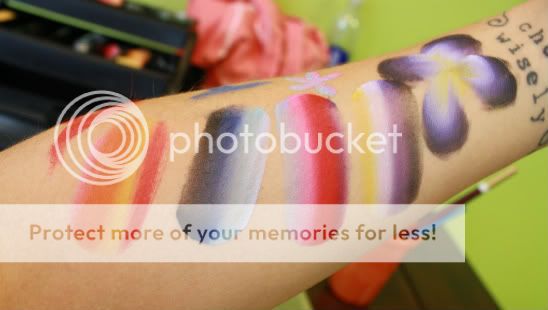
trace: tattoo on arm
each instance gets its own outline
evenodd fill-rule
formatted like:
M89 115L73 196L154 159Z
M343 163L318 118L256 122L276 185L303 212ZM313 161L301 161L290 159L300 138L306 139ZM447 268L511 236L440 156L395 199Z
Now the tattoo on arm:
M504 12L502 16L491 19L486 23L492 27L501 28L500 32L495 39L496 43L505 48L517 66L524 74L525 78L524 82L531 91L532 95L531 100L528 104L532 105L532 114L528 120L536 126L544 126L545 130L539 140L538 144L539 148L548 145L548 122L545 121L548 104L548 82L546 72L536 70L535 68L541 65L534 62L524 54L523 48L527 45L531 45L541 53L545 57L540 60L545 63L548 62L548 32L543 28L537 26L530 22L514 23L516 24L511 26L510 17ZM504 28L516 27L518 31L519 35L511 36L504 32Z

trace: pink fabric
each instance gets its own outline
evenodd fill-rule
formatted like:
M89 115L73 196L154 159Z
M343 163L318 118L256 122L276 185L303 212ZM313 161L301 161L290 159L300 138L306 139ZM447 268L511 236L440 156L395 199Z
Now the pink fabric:
M295 18L283 16L272 0L190 0L188 7L188 14L197 21L198 42L192 58L192 63L207 70L207 76L203 86L208 87L291 74L318 69L325 66L328 61L328 46L322 34L316 29Z

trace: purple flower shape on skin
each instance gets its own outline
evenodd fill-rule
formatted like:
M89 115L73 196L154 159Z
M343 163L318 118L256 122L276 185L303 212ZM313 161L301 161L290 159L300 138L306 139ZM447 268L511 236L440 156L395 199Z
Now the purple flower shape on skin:
M481 43L469 35L452 35L432 41L422 47L421 54L388 59L379 64L378 71L384 79L397 81L409 84L420 82L427 82L427 88L423 103L422 111L425 140L430 150L434 153L441 156L449 154L461 148L464 144L468 135L468 121L462 105L471 91L476 94L487 108L491 109L505 107L514 102L517 94L517 83L515 78L509 70L507 64L498 58L481 55Z

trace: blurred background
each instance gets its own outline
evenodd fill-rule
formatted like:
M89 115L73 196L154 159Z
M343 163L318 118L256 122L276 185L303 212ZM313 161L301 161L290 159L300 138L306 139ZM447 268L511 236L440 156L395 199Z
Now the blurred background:
M465 25L499 13L523 1L519 0L276 0L192 0L135 0L131 2L120 0L0 0L0 151L53 125L60 112L71 100L85 92L98 89L116 91L134 100L254 79L299 73L349 61L356 61L414 45ZM548 149L543 149L516 163L517 173L491 192L468 202L466 216L466 244L456 243L449 251L466 251L467 264L368 264L340 275L339 281L325 281L278 307L278 309L548 309ZM465 220L463 215L445 224L444 234L457 234L455 222Z

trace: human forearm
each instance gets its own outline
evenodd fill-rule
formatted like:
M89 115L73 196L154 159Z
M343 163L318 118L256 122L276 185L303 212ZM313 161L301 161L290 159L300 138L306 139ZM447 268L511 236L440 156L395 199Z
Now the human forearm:
M431 89L432 77L411 83L411 94L416 102L410 112L415 114L419 148L417 152L423 156L421 189L417 202L440 201L448 196L448 192L433 190L437 183L431 181L438 174L450 175L453 170L462 174L451 179L458 179L455 185L446 187L453 192L497 168L530 152L539 142L546 129L542 122L546 85L546 69L545 40L535 45L540 36L532 36L546 26L540 16L545 12L540 1L507 14L509 21L504 27L488 26L487 22L454 33L469 34L481 44L481 50L474 54L497 57L506 61L519 86L516 97L508 106L487 112L489 106L482 102L468 85L467 93L460 95L460 104L468 120L468 136L457 150L448 154L434 154L427 146L422 136L424 132L423 105L426 91ZM171 132L193 132L192 125L197 119L203 127L205 120L213 111L229 106L263 108L270 121L273 133L278 120L274 114L277 105L291 96L300 93L314 93L314 89L297 92L290 89L295 83L282 79L276 79L259 86L228 93L192 99L196 94L186 94L156 99L142 104L141 108L152 123L165 122ZM27 173L18 167L18 176L27 179L29 175L34 175L37 183L32 186L34 195L21 194L20 182L6 182L14 188L6 191L5 202L21 202L25 200L31 202L72 202L75 180L62 169L55 170L51 176L47 167L52 138L49 132L3 153L3 161L6 165L21 160L20 154L32 151L35 156L25 159ZM364 119L354 119L352 96L361 85L367 84L372 85L382 79L377 69L379 63L395 57L419 55L421 51L417 48L407 51L321 72L323 77L332 72L341 73L339 77L325 83L336 89L336 94L330 98L337 106L341 124L346 123L360 124L372 122ZM192 154L177 155L176 163L170 163L159 185L164 194L155 197L156 201L167 202L177 202L180 197L180 190L185 182L182 177L183 172L188 170L192 162ZM265 187L279 189L259 194L259 202L284 202L283 189L278 186L283 180L273 175L277 182L264 177ZM492 154L508 147L510 140L513 145L504 155L491 156L490 163L479 165L473 157L480 154ZM283 158L272 156L276 159L266 166L267 174L283 165ZM49 188L54 183L63 183L62 193L51 192ZM463 171L462 166L466 161L470 165L478 165L481 169L470 169L470 173ZM390 122L381 115L371 115L372 119L382 122ZM14 178L8 167L4 176ZM48 178L48 182L39 182L40 175ZM388 73L387 79L395 78ZM353 160L361 156L350 156ZM402 67L403 72L409 68Z
M518 86L514 100L510 86L495 96L482 96L472 83L458 86L459 105L466 116L468 126L466 136L458 120L453 123L445 134L439 129L430 129L427 138L424 120L424 99L434 77L426 74L412 83L382 81L378 68L380 63L396 57L421 54L419 48L321 72L321 77L340 72L338 77L325 82L337 92L329 99L334 105L334 111L325 100L314 97L319 109L330 107L323 111L330 121L342 126L350 122L365 131L372 131L397 123L406 138L399 141L409 147L393 163L406 172L401 178L385 177L395 166L382 166L380 158L391 160L395 158L356 154L329 157L329 161L344 160L350 165L324 167L327 171L345 169L334 183L348 185L339 195L323 196L306 187L310 180L296 178L291 170L292 159L276 152L268 155L262 178L245 180L260 183L256 188L256 203L323 202L357 203L372 202L434 203L441 202L476 180L534 150L548 126L539 116L548 103L548 95L542 95L547 86L548 59L544 53L548 38L538 45L528 36L543 28L547 37L546 1L536 1L508 13L509 23L503 27L488 26L485 22L455 33L469 35L481 43L482 49L471 54L497 57L507 61ZM240 264L145 265L21 265L0 267L8 288L0 292L11 296L12 304L23 308L40 305L40 299L71 287L88 289L86 293L50 299L51 306L91 303L114 307L177 307L180 303L189 308L244 308L244 303L250 308L269 307L320 279L337 267L332 265L260 265ZM143 102L140 107L152 126L164 122L169 132L192 132L195 120L203 130L213 112L232 106L239 109L260 108L269 122L272 133L281 121L294 124L311 115L297 109L303 101L293 98L295 105L279 105L295 94L315 93L314 88L297 92L290 87L299 83L282 79L276 79L249 89L197 98L201 93L184 94ZM129 204L133 200L115 190L101 195L75 179L59 166L50 169L52 132L48 132L3 153L0 161L5 185L1 200L6 203L38 203L105 202L120 202L122 196ZM193 188L192 192L203 190L205 195L185 195L185 188L215 177L201 172L202 165L209 160L215 162L218 158L197 159L194 153L177 154L172 163L168 151L162 154L167 166L159 172L157 187L152 202L159 203L197 202L213 196L220 203L229 196L208 191L207 186ZM392 119L390 110L384 110L386 105L394 105L409 114ZM386 79L394 79L397 73L409 69L398 65L395 70L381 70ZM104 279L101 286L88 287L86 279L92 281L99 277ZM522 71L517 61L527 57L531 66ZM537 85L528 85L528 77L532 82L532 70L538 73ZM36 293L31 298L20 289L24 285ZM522 32L519 26L528 21L532 27L528 32ZM513 41L501 43L496 39L502 33ZM123 288L115 285L121 277L129 279ZM469 58L459 56L453 61L469 64ZM307 176L314 175L302 166L296 170ZM522 49L512 54L508 49L523 43ZM503 106L496 109L488 109L491 100ZM341 188L321 183L333 193ZM288 186L311 195L293 194ZM225 186L231 188L231 174L227 174ZM435 89L446 89L449 83L440 83ZM265 289L272 293L265 298L255 298L263 295ZM383 87L391 89L383 100ZM109 294L113 287L117 287L117 294ZM308 124L317 125L312 118ZM238 284L229 280L239 278ZM508 97L498 100L491 97ZM373 183L382 185L371 188Z

